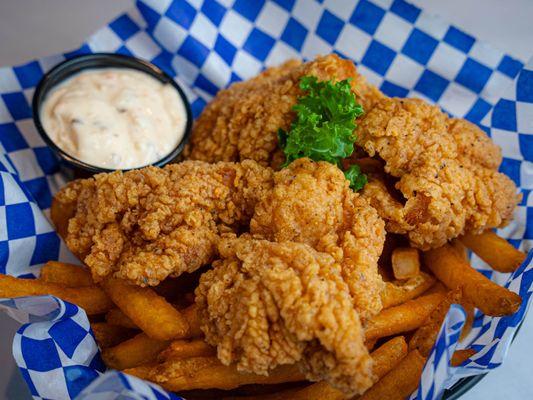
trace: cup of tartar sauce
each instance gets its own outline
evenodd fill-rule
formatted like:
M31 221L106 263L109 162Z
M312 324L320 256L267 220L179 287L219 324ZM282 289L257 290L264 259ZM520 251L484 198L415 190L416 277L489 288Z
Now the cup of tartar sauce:
M183 91L171 77L152 64L136 58L117 54L95 53L76 57L61 63L48 72L37 86L33 99L33 116L36 127L43 139L57 155L76 168L92 173L134 169L150 165L161 166L175 159L182 151L191 133L192 117L189 103Z

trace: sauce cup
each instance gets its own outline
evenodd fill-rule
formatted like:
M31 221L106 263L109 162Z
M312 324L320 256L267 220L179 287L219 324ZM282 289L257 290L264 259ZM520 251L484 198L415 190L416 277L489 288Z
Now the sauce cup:
M147 74L163 83L172 85L182 99L186 114L185 130L181 140L173 150L162 158L150 164L160 167L175 160L183 150L191 135L192 121L192 115L190 105L182 89L170 76L154 65L146 61L137 58L124 55L104 53L95 53L75 57L67 60L57 65L44 75L36 88L32 101L33 119L37 130L45 142L60 159L73 168L76 176L87 176L97 173L114 171L111 169L95 166L74 157L61 148L53 141L44 128L41 119L41 108L45 101L49 92L58 85L77 74L92 69L120 68L137 70Z

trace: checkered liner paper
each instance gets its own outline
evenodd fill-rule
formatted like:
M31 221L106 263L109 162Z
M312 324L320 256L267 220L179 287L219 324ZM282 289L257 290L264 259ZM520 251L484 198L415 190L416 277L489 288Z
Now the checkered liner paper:
M533 137L533 64L526 66L402 0L358 0L335 1L291 0L260 1L236 0L142 0L133 9L101 29L76 51L31 62L21 66L0 68L0 272L23 277L36 277L42 264L49 260L74 261L46 218L52 195L65 181L55 157L39 137L32 123L30 102L35 86L45 71L64 59L83 53L106 52L129 54L149 60L174 77L186 90L196 116L217 91L233 82L251 77L267 66L278 64L289 58L311 59L317 55L335 52L356 62L364 75L389 96L416 96L438 104L450 114L478 123L503 150L504 160L501 169L515 181L523 194L523 199L516 211L514 223L498 232L523 250L530 250L533 238ZM174 399L179 398L150 383L113 371L105 372L86 314L82 309L52 296L0 300L0 307L23 324L14 338L13 354L33 396L39 399ZM464 311L458 306L452 306L425 369L418 390L411 399L439 399L443 392L462 377L484 373L499 366L525 313L533 284L533 251L525 263L511 276L494 273L473 255L473 262L483 273L521 295L524 300L521 309L513 316L502 318L477 317L472 331L465 341L458 345L458 333L465 320ZM455 348L469 345L478 351L471 361L458 368L449 368L449 359Z

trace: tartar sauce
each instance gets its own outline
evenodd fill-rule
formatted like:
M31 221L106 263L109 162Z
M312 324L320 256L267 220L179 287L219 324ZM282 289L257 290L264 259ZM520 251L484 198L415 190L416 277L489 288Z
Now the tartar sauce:
M174 150L184 136L187 119L186 108L177 90L171 84L164 84L146 73L132 69L122 68L107 68L83 71L52 89L45 99L40 112L40 119L45 130L54 143L68 154L79 160L94 166L112 169L127 169L140 167L157 162Z

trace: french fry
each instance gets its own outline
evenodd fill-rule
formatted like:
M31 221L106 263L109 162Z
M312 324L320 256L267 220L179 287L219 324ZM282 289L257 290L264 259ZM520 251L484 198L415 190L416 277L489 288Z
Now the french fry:
M194 304L180 311L187 322L189 326L188 335L187 333L187 338L193 338L200 337L204 335L201 329L200 324L200 320L198 315L197 306Z
M79 306L89 315L104 313L113 308L113 304L109 297L98 286L93 286L74 288L69 288L53 283L48 283L38 279L22 279L0 274L0 297L17 297L47 295L52 295Z
M97 322L90 325L92 329L97 343L101 349L109 348L110 347L115 346L131 337L132 330L118 326L114 326L103 322Z
M382 378L373 386L364 393L358 400L404 400L408 396L418 387L418 383L422 374L426 360L417 350L410 352L386 375Z
M243 385L254 384L274 384L300 381L305 379L296 365L284 365L271 370L268 376L239 372L235 366L225 366L215 357L194 357L185 359L172 359L161 364L128 369L123 372L128 374L152 381L170 391L179 391L199 389L220 389L229 390Z
M397 247L392 251L391 261L393 273L396 279L403 280L415 277L420 274L420 259L418 250L414 248L408 247Z
M81 266L55 261L48 261L41 270L39 279L43 280L44 282L60 284L69 287L75 287L92 286L94 283L90 271L86 268Z
M383 310L369 321L366 329L365 336L366 340L394 335L416 329L421 326L429 315L438 305L444 298L444 293L439 292L422 296L404 303L400 305Z
M447 294L450 289L446 287L443 283L437 280L435 284L429 288L425 293L424 291L424 295L427 295L436 293L440 293Z
M243 396L241 395L231 396L223 397L222 400L286 400L290 399L292 400L294 395L301 390L300 386L295 388L291 388L282 390L275 391L267 394L248 394ZM290 384L296 384L294 383L287 383ZM276 386L274 385L268 385L271 386ZM326 399L325 397L322 399Z
M119 370L136 367L155 360L159 353L169 346L169 342L156 340L151 338L144 333L140 333L132 338L121 343L113 347L107 348L102 351L102 359L108 368Z
M404 400L408 396L418 387L419 381L426 359L416 350L410 352L388 373L358 399L359 400Z
M107 323L111 325L132 329L139 329L137 325L126 315L118 308L114 308L107 313L105 318Z
M162 297L156 294L152 289L131 285L124 281L117 279L108 279L102 285L107 294L120 309L126 315L143 331L151 338L162 341L187 337L189 329L187 322L181 313L176 309Z
M392 254L395 248L399 247L405 244L405 239L400 236L395 234L387 233L386 236L385 241L382 252L378 261L378 269L379 273L385 282L394 280L392 272L391 264L392 260Z
M454 367L460 366L462 364L467 360L473 356L477 352L473 349L463 349L459 350L456 350L452 356L450 363L451 366Z
M516 249L508 242L491 231L487 231L478 235L470 234L466 234L460 238L461 242L469 248L492 267L494 270L505 273L514 271L522 264L526 257L526 254Z
M466 320L460 335L460 340L462 340L469 334L472 329L475 317L475 308L473 304L469 301L463 298L461 305L462 305L466 313Z
M420 274L412 278L405 281L393 281L385 283L385 289L381 292L381 297L383 308L387 308L404 303L405 302L419 296L435 284L436 280L432 275L422 272Z
M407 353L407 344L405 340L402 336L398 336L386 342L370 354L374 362L373 371L376 381L380 379L395 367ZM324 399L333 400L342 400L346 399L346 395L342 392L334 388L325 381L321 381L295 391L294 390L284 391L264 396L253 397L258 400L282 400L286 399L297 400L320 400ZM249 396L246 400L251 399Z
M201 339L197 339L193 340L176 340L170 343L168 347L159 354L158 359L159 362L163 362L168 360L175 359L195 357L204 357L216 355L216 348L211 346Z
M473 268L465 261L458 256L451 246L447 245L439 248L430 250L424 253L424 258L426 266L433 272L438 279L451 289L462 288L464 296L485 314L491 316L497 316L510 315L516 312L520 306L521 302L520 296L502 287L491 281Z
M467 247L459 240L455 239L450 242L450 244L456 252L460 257L468 262L469 260Z
M407 355L408 347L404 337L402 336L397 336L387 341L370 354L374 362L373 368L373 372L377 379L381 379L385 375L402 359Z
M455 290L448 292L445 298L441 302L430 314L424 323L413 335L409 343L409 350L418 350L420 354L426 357L429 356L431 350L436 340L442 324L451 305L454 303L460 304L462 297L462 293L460 289L455 289Z

